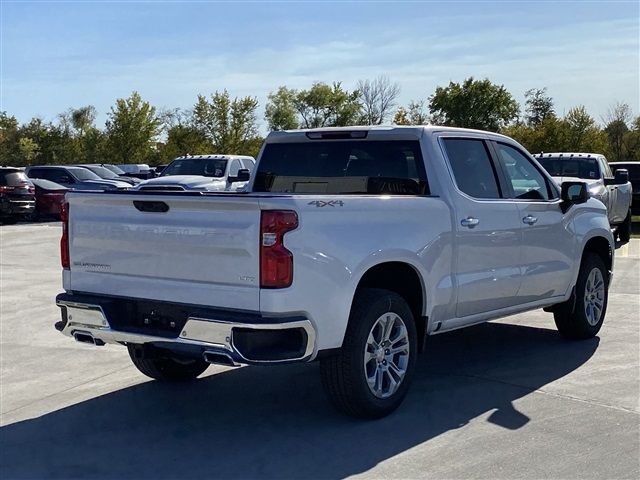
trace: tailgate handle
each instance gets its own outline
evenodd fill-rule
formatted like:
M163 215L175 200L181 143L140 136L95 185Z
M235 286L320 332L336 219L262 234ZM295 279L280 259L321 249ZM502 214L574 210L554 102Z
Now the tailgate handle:
M136 209L142 212L161 213L167 212L169 210L169 206L165 202L159 201L132 201Z

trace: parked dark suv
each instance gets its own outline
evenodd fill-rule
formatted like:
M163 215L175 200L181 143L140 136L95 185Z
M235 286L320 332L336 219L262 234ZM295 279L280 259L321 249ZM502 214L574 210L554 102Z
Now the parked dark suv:
M26 174L31 178L38 178L52 181L70 189L77 190L124 190L130 188L130 184L116 180L111 180L103 179L86 168L75 166L34 166L26 168Z
M14 223L32 213L35 208L35 187L27 177L23 171L17 168L7 167L0 167L0 222L8 224Z

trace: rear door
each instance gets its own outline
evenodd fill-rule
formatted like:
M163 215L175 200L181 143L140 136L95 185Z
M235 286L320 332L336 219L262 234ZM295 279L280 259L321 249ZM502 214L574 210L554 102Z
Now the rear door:
M571 281L572 267L576 246L570 223L561 210L558 190L533 162L529 155L514 145L500 142L492 142L499 164L507 180L508 196L514 200L518 208L520 221L519 226L522 232L522 282L518 295L518 303L526 303L564 294Z
M521 247L521 233L519 212L516 203L506 198L498 180L498 171L491 157L487 141L482 138L441 137L441 143L444 149L456 187L455 206L455 225L457 302L456 314L458 318L497 310L517 303L516 297L521 281L520 263Z
M70 248L71 266L69 290L102 294L249 310L259 310L259 242L260 210L258 199L234 196L176 195L134 195L72 192L68 195L70 206Z

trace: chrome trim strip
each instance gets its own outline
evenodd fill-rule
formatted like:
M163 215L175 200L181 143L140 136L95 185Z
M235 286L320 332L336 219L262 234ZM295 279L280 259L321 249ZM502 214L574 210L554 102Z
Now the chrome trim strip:
M67 308L67 323L61 333L66 336L73 337L75 333L90 335L95 339L114 344L133 343L139 344L157 342L210 347L231 353L247 364L271 364L298 361L306 361L311 359L314 352L316 337L316 333L311 322L307 319L281 323L262 324L231 322L215 319L196 317L189 317L180 335L176 338L126 332L112 329L101 306L67 301L59 301L56 305ZM302 356L281 360L252 360L241 353L234 343L233 338L233 328L242 328L256 330L280 330L294 328L301 328L306 332L307 340L305 351Z

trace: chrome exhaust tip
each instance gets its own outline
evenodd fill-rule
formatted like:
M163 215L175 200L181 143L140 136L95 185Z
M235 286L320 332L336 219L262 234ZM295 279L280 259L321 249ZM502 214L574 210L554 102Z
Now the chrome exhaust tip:
M212 364L237 367L238 365L229 354L223 352L217 351L206 351L203 353L203 357L206 362Z
M105 345L104 341L94 338L90 333L84 332L79 332L77 331L72 333L75 340L81 343L85 343L97 346L101 346Z

